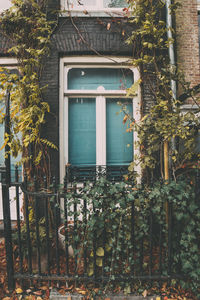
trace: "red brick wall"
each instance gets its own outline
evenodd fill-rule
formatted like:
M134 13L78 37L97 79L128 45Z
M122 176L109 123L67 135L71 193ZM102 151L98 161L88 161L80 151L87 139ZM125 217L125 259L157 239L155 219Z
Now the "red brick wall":
M183 70L187 81L190 81L192 86L200 83L200 68L199 45L198 33L199 33L198 23L197 0L178 0L183 5L178 9L176 17L177 52L177 59L179 67Z

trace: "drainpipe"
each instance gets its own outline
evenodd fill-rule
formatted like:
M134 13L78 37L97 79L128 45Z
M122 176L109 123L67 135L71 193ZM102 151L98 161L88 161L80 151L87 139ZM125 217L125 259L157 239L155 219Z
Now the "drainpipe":
M166 0L166 21L167 33L168 39L172 39L173 38L172 33L173 24L172 23L172 16L170 12L170 10L171 0ZM172 43L170 43L168 51L169 53L170 65L173 67L171 68L175 68L175 57L174 44ZM173 98L176 99L177 90L176 86L176 82L173 80L171 80L171 86Z
M173 27L171 11L170 10L171 0L166 0L166 21L167 35L168 39L173 39L172 33L172 29ZM175 69L176 65L175 64L175 57L174 44L170 42L168 50L170 63L172 70ZM172 80L171 81L171 85L172 95L173 99L176 99L177 93L177 88L176 81ZM165 174L167 174L167 177L166 175L165 179L167 182L169 179L169 162L167 158L165 160ZM171 142L171 146L173 151L176 150L176 145L174 137ZM164 146L165 152L167 148L168 150L168 146L167 144L166 146L164 142ZM169 152L168 155L169 157Z

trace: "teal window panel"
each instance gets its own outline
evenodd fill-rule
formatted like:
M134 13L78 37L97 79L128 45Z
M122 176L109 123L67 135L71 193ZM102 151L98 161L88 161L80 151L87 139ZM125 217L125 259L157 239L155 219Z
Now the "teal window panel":
M74 68L69 70L68 79L68 89L75 90L96 90L99 86L103 86L107 90L121 90L125 89L130 88L133 83L133 72L129 69L102 68Z
M124 113L119 113L120 107L116 102L122 102L126 101L126 109L128 114L132 115L133 111L132 100L126 99L106 99L106 155L107 165L128 165L133 159L133 133L126 132L127 124L123 124Z
M125 0L104 0L104 7L107 8L120 8L127 7L128 5L127 1Z
M68 146L69 152L69 162L74 165L96 165L96 103L95 99L91 98L70 98L69 101L69 148Z

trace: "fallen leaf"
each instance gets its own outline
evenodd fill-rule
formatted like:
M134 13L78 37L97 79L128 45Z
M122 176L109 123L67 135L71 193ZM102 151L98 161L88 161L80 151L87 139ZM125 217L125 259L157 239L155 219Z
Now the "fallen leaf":
M10 300L10 297L6 297L1 300Z
M142 292L143 297L147 297L147 290L144 290L143 294Z
M74 289L78 292L77 293L84 295L86 294L86 291L78 288Z
M40 296L35 299L37 300L42 300L42 298Z
M23 290L20 288L18 288L15 290L17 294L23 293Z
M107 30L110 30L111 24L109 22L107 25Z
M68 291L73 289L73 285L69 286L71 287L66 287L65 290Z
M37 291L32 294L40 296L42 295L42 292L41 291Z
M39 288L42 290L47 290L49 288L47 286L43 286Z
M63 289L60 289L59 292L61 295L65 295L66 293L67 292Z

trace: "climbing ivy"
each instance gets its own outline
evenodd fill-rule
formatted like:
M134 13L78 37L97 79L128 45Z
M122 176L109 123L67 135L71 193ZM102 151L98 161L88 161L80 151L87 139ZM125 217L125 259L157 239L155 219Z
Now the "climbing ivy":
M156 275L163 276L171 275L170 286L176 288L180 285L185 288L192 290L196 296L200 294L198 279L200 274L198 238L200 231L198 225L200 221L199 204L194 192L194 185L187 180L172 181L167 185L158 181L150 185L138 185L134 186L129 182L112 183L102 176L94 183L88 182L82 187L74 183L66 195L67 203L67 217L73 220L66 227L66 233L68 237L67 244L72 245L77 263L77 269L80 275L85 271L89 277L93 276L97 278L106 277L106 282L99 286L99 291L107 293L116 289L125 293L140 293L146 289L150 290L154 287L153 294L160 292L159 284L151 278L153 282L137 280L137 277ZM70 235L70 224L74 228ZM166 215L166 202L169 210ZM80 263L84 261L84 268ZM93 284L90 289L94 290Z
M58 148L44 137L41 137L41 126L45 121L46 115L50 110L48 103L43 98L43 93L46 87L41 85L40 81L43 69L45 59L49 55L50 43L50 39L56 24L47 20L45 12L46 10L46 1L40 1L32 0L28 1L20 0L12 0L12 7L1 14L0 19L0 28L1 34L9 40L11 47L8 52L11 57L17 58L19 74L14 74L9 70L2 68L0 74L1 102L4 103L5 94L9 91L11 103L11 132L10 136L5 136L4 146L9 143L13 157L22 153L22 160L29 175L31 175L33 164L39 173L49 175L49 164L48 147L55 149ZM3 108L0 114L1 122L3 122L5 117Z
M197 114L199 112L198 97L199 87L191 88L190 83L185 81L184 76L175 65L171 65L168 53L168 49L175 39L175 31L171 28L167 28L166 24L165 1L161 0L150 1L142 0L131 0L129 3L130 22L134 25L134 29L126 43L134 45L134 53L133 64L140 69L141 77L140 83L143 88L144 84L148 87L153 105L142 119L138 122L132 119L130 129L138 132L139 140L138 147L139 145L142 154L138 158L145 173L148 177L157 171L157 177L166 178L163 170L164 160L163 148L165 143L171 144L172 140L174 146L170 148L169 154L171 159L171 169L175 179L183 166L187 166L189 162L198 160L199 156L196 151L195 146L195 142L199 125L199 120ZM198 107L196 111L190 111L182 113L181 106L188 97ZM176 9L181 5L177 2L170 7L170 14L175 18ZM176 82L180 94L176 97L172 88L172 81ZM136 93L136 84L129 90L128 95L130 96ZM170 29L174 38L168 38L167 34ZM134 163L129 168L131 172L134 167ZM142 103L143 108L146 103Z

